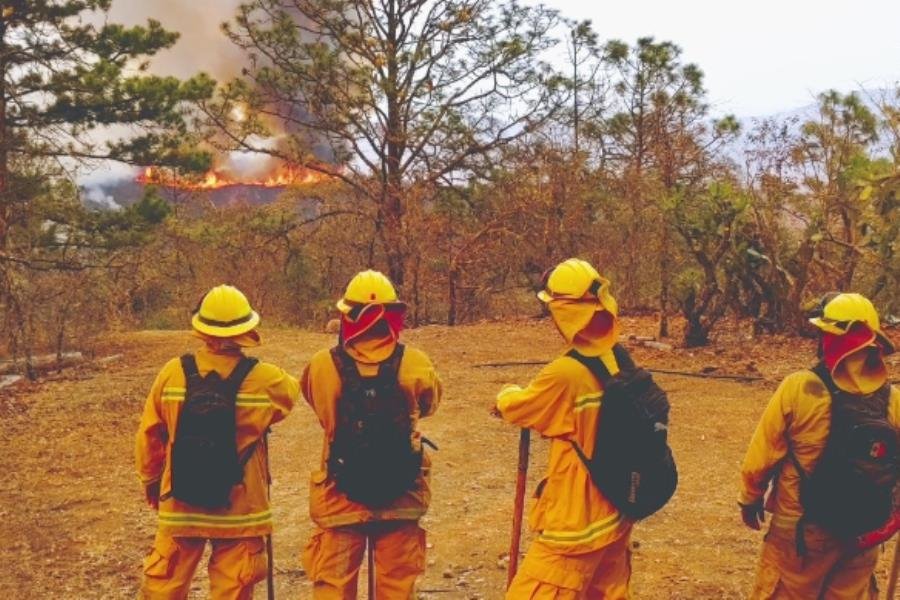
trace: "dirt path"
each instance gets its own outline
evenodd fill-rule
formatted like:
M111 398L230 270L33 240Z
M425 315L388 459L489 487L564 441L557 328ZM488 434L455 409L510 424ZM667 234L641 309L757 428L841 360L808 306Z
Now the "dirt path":
M155 516L143 506L133 466L133 437L145 395L158 368L171 357L195 347L186 332L144 332L111 338L107 349L125 354L123 360L85 372L69 371L56 379L0 396L0 469L0 533L5 541L1 551L0 589L25 598L133 598L136 592L142 556L152 542ZM673 410L672 442L683 478L677 495L662 513L638 525L634 536L634 590L636 598L746 598L762 537L741 527L735 502L740 461L759 414L781 375L807 364L813 351L808 341L774 338L748 352L744 338L737 335L701 352L633 350L640 362L661 368L695 370L709 366L722 372L762 374L768 381L750 384L659 375L659 380L670 393ZM518 431L486 415L495 393L504 382L525 383L538 367L477 368L476 363L549 359L561 348L551 324L528 321L452 328L428 327L406 333L406 340L432 355L446 385L446 399L436 415L422 422L424 433L441 447L434 457L434 501L423 523L429 534L428 570L420 582L420 598L442 599L502 598L516 462ZM305 403L277 428L272 438L277 593L279 598L309 598L310 591L298 557L311 529L307 514L307 475L319 459L322 432ZM265 342L258 354L297 374L314 351L331 343L331 336L295 331L264 331ZM547 442L537 439L532 450L530 494L546 463ZM626 319L626 331L647 334L653 330L650 319ZM206 598L204 578L198 577L193 597ZM878 577L884 582L887 567L883 559ZM255 597L265 598L264 585Z

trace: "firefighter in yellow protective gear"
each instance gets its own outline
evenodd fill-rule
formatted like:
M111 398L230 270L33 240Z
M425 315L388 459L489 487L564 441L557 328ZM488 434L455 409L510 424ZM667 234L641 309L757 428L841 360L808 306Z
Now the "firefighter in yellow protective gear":
M418 419L434 414L441 397L441 383L429 358L421 351L408 347L398 348L405 310L388 278L372 270L359 273L350 282L343 297L337 304L341 319L338 347L318 352L303 373L301 383L302 392L318 417L324 431L322 458L319 468L312 472L310 486L310 514L317 527L303 553L302 563L313 584L313 597L317 600L356 598L358 576L368 537L374 544L376 596L379 600L405 600L413 597L415 581L425 568L425 532L417 523L427 510L430 499L430 459L421 447L423 439L417 429ZM408 407L412 427L411 448L423 452L421 469L411 488L389 504L375 508L352 500L338 488L328 469L329 453L338 428L342 382L335 356L339 353L356 368L361 378L372 378L379 374L381 366L388 362L402 350L396 381Z
M598 415L602 404L603 388L584 365L564 353L542 369L526 388L507 386L498 394L496 408L504 419L520 427L533 429L551 440L548 469L536 492L537 500L530 513L529 524L536 535L507 593L507 599L621 599L630 597L629 585L631 572L630 534L632 525L593 484L588 471L569 441L574 440L589 457L593 453ZM568 345L566 352L574 348L583 355L599 357L612 375L619 371L612 349L618 338L617 304L609 291L609 283L586 260L568 259L551 271L538 298L548 306L553 321Z
M172 496L172 451L187 385L181 362L177 357L166 364L157 377L146 400L136 439L136 465L148 502L158 513L158 528L152 551L145 557L140 598L158 600L187 598L192 577L209 539L212 549L208 567L211 598L218 600L252 599L254 584L265 578L267 567L264 537L272 532L272 516L268 494L268 462L265 435L270 426L286 417L299 397L299 382L272 363L258 362L239 386L235 409L238 454L246 459L242 482L232 488L228 508L206 509L181 502ZM194 356L198 373L205 378L213 370L225 379L241 360L244 348L258 346L261 341L256 329L260 319L243 294L234 287L222 285L209 290L192 317L193 334L205 343Z
M879 546L863 550L852 549L816 525L801 519L804 512L800 499L800 475L795 460L807 476L812 473L823 451L830 431L832 399L824 381L812 370L801 370L788 375L782 382L769 402L754 433L742 465L742 485L739 502L744 523L752 529L759 530L766 511L771 513L771 521L764 543L752 596L754 600L785 599L869 600L878 597L873 574L879 555ZM864 396L880 391L889 379L883 356L894 351L894 346L881 330L877 312L868 299L856 293L829 294L822 299L818 316L809 321L820 330L819 354L835 385L843 392L858 396ZM895 387L888 391L888 421L900 432L900 391Z

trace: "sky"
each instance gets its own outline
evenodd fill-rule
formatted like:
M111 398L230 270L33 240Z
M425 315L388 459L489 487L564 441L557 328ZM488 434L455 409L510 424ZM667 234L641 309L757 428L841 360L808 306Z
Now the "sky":
M853 2L829 0L763 0L736 2L732 0L644 0L634 1L544 0L544 4L557 9L566 17L579 20L590 19L602 40L615 38L632 43L640 37L648 36L674 42L682 48L684 61L697 63L706 75L706 86L714 111L746 117L764 116L805 106L813 102L817 94L831 88L846 92L862 87L872 89L891 87L900 82L900 0L857 0Z
M713 114L733 114L744 119L793 111L813 104L818 93L833 88L843 92L860 89L892 88L900 82L900 0L857 0L853 2L830 0L761 0L737 2L726 0L520 0L528 4L544 3L571 19L590 19L601 40L618 39L631 43L643 36L674 42L683 49L683 62L695 62L703 71ZM165 27L182 33L177 45L153 58L153 72L188 77L201 69L224 81L237 74L247 59L220 31L221 22L232 19L241 0L114 0L109 21L129 24L144 23L148 17L160 20ZM85 181L106 180L110 175L108 166L85 176Z
M892 87L900 80L900 0L761 0L736 2L732 0L523 0L530 5L541 1L570 19L590 19L602 40L618 39L631 43L643 35L674 42L682 48L684 61L697 63L706 75L706 86L714 111L755 118L811 105L818 93L833 88L845 92L862 87L873 89ZM242 54L220 33L220 23L232 19L241 0L114 0L110 16L113 21L135 23L153 17L182 34L177 46L154 59L154 71L185 77L201 69L220 79L227 79L242 67Z

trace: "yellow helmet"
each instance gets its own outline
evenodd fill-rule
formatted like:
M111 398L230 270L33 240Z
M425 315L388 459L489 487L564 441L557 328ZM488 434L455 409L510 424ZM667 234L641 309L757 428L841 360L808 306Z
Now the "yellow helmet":
M192 325L194 329L204 334L221 338L237 336L248 332L256 328L260 321L260 316L254 311L245 295L235 287L223 284L213 288L203 297L192 318Z
M862 322L877 335L884 346L886 353L894 352L894 347L892 343L881 330L879 316L872 302L863 295L856 293L831 293L823 297L817 316L809 319L810 323L825 332L840 335L846 333L851 325L856 322Z
M575 300L594 297L598 298L605 309L614 315L617 315L617 303L609 291L610 282L605 278L588 262L577 258L571 258L556 266L545 278L543 282L543 288L538 294L538 298L543 302L548 303L554 300L561 299Z
M370 304L383 304L397 302L397 296L394 286L386 276L380 272L372 270L366 270L355 275L349 283L342 299L337 302L336 306L341 313L347 314L356 306L362 306Z

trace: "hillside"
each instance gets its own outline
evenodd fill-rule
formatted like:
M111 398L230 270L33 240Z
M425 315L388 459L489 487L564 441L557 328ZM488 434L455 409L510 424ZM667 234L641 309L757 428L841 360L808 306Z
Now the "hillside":
M136 593L142 557L153 539L154 515L144 506L132 463L132 443L144 397L158 368L169 358L192 348L195 342L186 332L142 332L109 337L103 350L124 353L123 359L100 368L70 370L39 384L0 394L0 417L5 423L0 438L2 536L0 589L18 592L18 598L132 598ZM764 381L749 383L657 375L672 399L672 443L683 479L674 501L660 514L637 526L634 536L634 591L637 598L665 599L742 598L749 592L762 536L741 526L736 504L739 463L758 416L780 377L811 362L811 341L777 337L753 341L736 332L701 351L632 349L637 359L653 367L696 372L704 368L723 373L760 375ZM435 361L446 385L446 396L436 416L422 422L423 431L441 447L434 456L434 501L424 524L429 533L428 569L420 584L421 599L502 598L517 456L517 430L487 415L495 393L506 382L525 383L538 366L478 367L484 363L550 359L560 346L550 322L524 321L448 328L428 327L406 332L406 341L427 351ZM274 487L276 577L279 598L309 598L309 587L298 562L311 528L306 506L308 473L319 459L321 432L310 410L304 403L272 435ZM330 335L291 330L266 330L258 354L297 373L315 351L332 343ZM546 441L536 439L532 449L529 494L542 473L547 453ZM651 319L625 319L625 332L648 334L654 329ZM202 575L195 581L196 598L206 597ZM884 582L887 562L884 558L877 576ZM266 597L264 585L258 587L256 598Z

